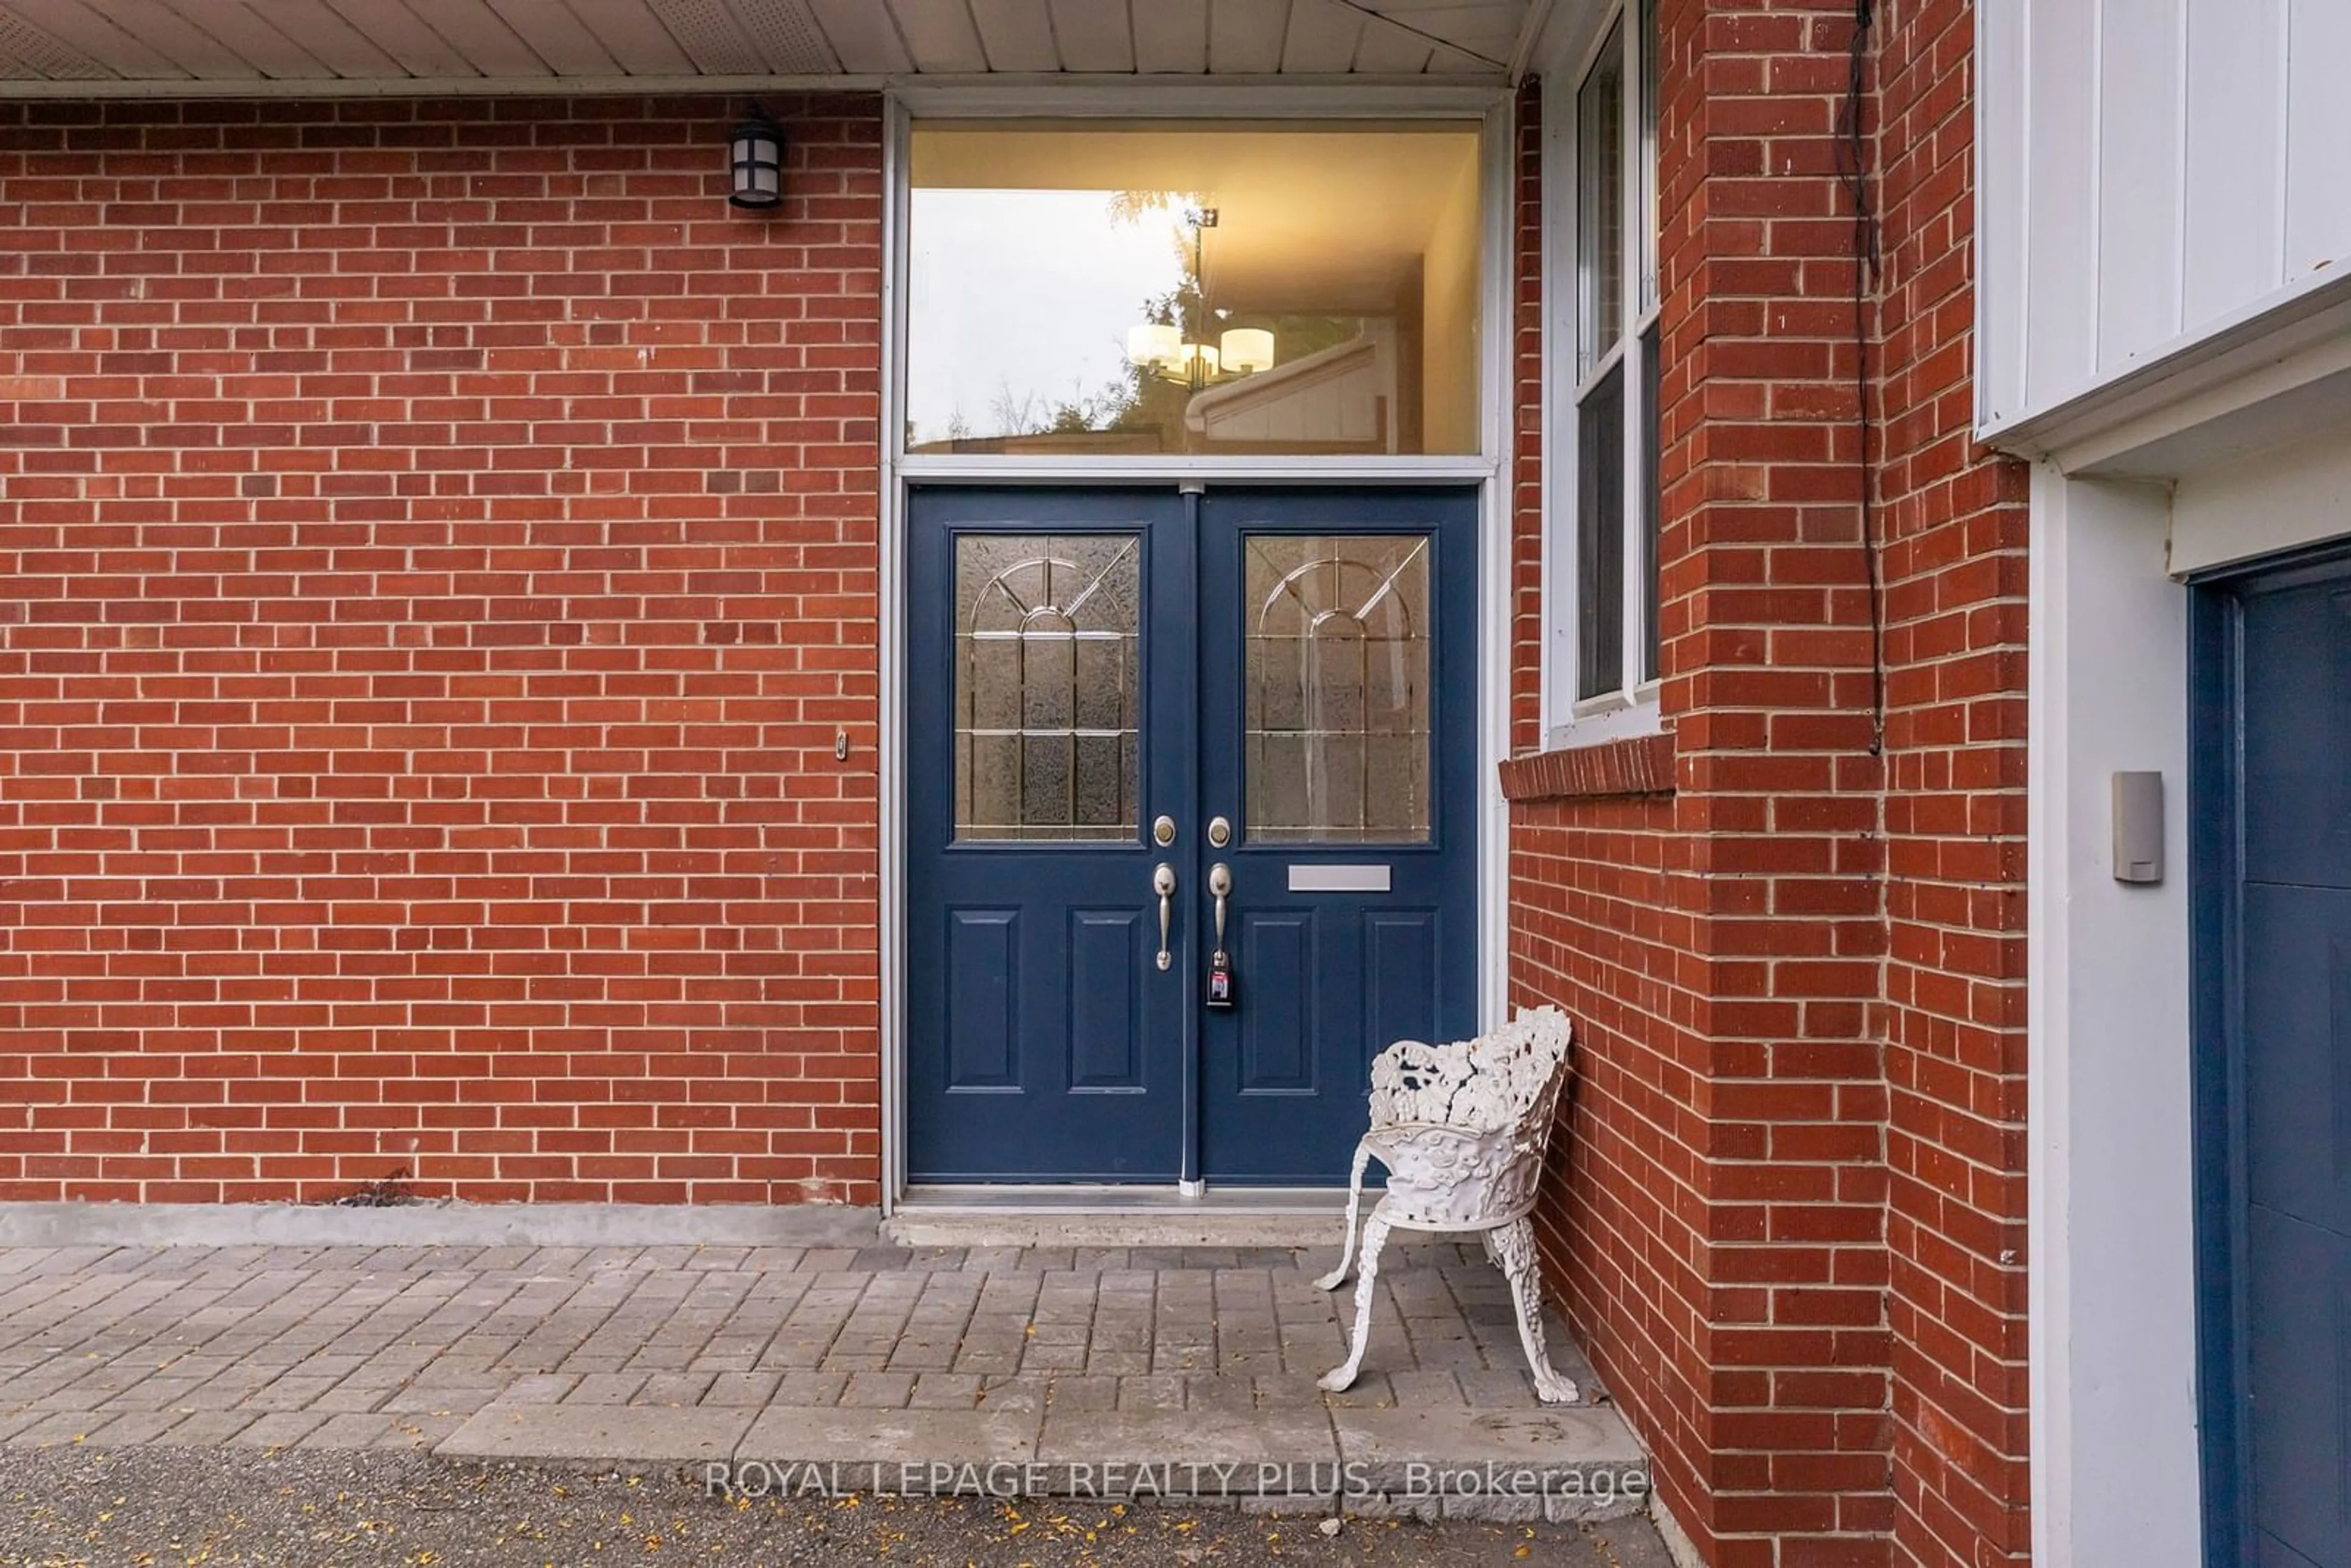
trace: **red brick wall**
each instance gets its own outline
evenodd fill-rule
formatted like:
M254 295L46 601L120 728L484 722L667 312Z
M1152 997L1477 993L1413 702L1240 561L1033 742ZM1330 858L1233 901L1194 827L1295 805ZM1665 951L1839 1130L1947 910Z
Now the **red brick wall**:
M1993 1563L2023 1552L2022 1142L2022 516L2021 480L1970 444L1970 16L1960 0L1882 13L1870 78L1888 271L1864 323L1874 338L1889 711L1883 756L1873 753L1870 601L1864 544L1850 204L1837 180L1835 133L1855 10L1845 0L1663 0L1663 713L1675 742L1673 796L1566 796L1513 805L1511 981L1518 1001L1559 1000L1578 1018L1580 1073L1544 1232L1553 1280L1610 1388L1655 1451L1661 1497L1711 1564ZM1518 568L1522 582L1540 574L1541 509L1520 497ZM1521 595L1519 646L1541 630Z
M737 216L723 202L723 101L6 108L0 115L0 1199L323 1197L407 1167L420 1191L483 1199L874 1200L878 1176L875 746L881 122L876 100L777 101L790 137L788 205L775 217Z
M1692 998L1682 970L1689 922L1672 907L1668 864L1687 862L1687 843L1674 834L1675 803L1670 795L1580 797L1538 793L1511 805L1510 967L1511 1005L1562 1004L1576 1022L1575 1071L1561 1134L1553 1140L1551 1197L1536 1217L1553 1285L1602 1380L1655 1453L1654 1479L1677 1517L1694 1517L1701 1505L1705 1294L1698 1271L1705 1242L1686 1205L1693 1191L1693 1121L1678 1090L1690 1072ZM1543 612L1541 93L1533 83L1517 99L1516 360L1520 402L1513 479L1513 749L1526 754L1541 745L1539 667Z
M1992 1568L2030 1559L2026 1364L2025 1186L2026 471L1972 443L1973 19L1970 0L1929 0L1884 10L1877 146L1886 249L1879 312L1886 440L1881 473L1889 629L1887 1137L1896 1561L1942 1568Z

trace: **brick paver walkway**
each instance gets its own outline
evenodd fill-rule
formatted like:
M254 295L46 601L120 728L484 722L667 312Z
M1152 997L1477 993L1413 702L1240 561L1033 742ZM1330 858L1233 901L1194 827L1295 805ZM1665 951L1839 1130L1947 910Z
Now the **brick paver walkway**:
M1312 1286L1334 1249L1140 1249L181 1247L0 1250L0 1440L16 1445L247 1444L344 1448L434 1446L485 1408L530 1406L1204 1413L1386 1407L1534 1411L1503 1279L1472 1243L1395 1246L1384 1264L1364 1375L1348 1394L1323 1396L1312 1380L1341 1359L1353 1284L1331 1295ZM1592 1375L1554 1326L1553 1354L1587 1387Z

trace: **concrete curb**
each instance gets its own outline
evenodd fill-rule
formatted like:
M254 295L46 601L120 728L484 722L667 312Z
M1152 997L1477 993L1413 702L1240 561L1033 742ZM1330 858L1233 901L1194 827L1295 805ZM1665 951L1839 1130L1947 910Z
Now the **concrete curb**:
M746 1205L472 1204L443 1200L381 1207L287 1204L0 1203L0 1247L300 1245L305 1246L767 1246L872 1245L879 1236L880 1216L875 1208L836 1205Z

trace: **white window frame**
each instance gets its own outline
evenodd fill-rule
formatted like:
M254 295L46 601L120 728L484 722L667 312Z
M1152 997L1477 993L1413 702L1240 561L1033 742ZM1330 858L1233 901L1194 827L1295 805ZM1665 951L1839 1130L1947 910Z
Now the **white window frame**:
M1651 39L1641 36L1642 0L1621 0L1552 30L1543 76L1542 259L1543 392L1541 724L1546 748L1577 747L1659 732L1658 680L1643 676L1652 634L1641 568L1646 551L1649 481L1657 459L1645 448L1642 400L1646 369L1644 339L1659 319L1656 138L1642 115L1643 73ZM1623 682L1613 690L1579 698L1578 652L1581 597L1578 544L1587 519L1581 515L1581 404L1622 365L1624 465ZM1593 304L1593 286L1580 264L1580 92L1612 41L1621 50L1623 135L1619 177L1624 188L1624 298L1617 339L1603 348L1588 373L1582 369L1582 325Z

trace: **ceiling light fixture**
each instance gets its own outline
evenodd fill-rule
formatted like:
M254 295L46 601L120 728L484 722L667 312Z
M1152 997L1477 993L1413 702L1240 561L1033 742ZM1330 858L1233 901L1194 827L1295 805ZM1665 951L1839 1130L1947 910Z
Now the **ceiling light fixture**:
M1188 211L1185 220L1192 229L1194 245L1192 277L1198 296L1199 338L1189 337L1182 325L1169 321L1145 321L1128 329L1127 353L1130 362L1196 391L1223 380L1271 369L1275 361L1275 334L1261 328L1238 328L1224 330L1214 344L1206 340L1206 327L1221 314L1210 307L1205 267L1205 230L1218 226L1218 209L1206 208ZM1180 298L1176 312L1182 314Z

